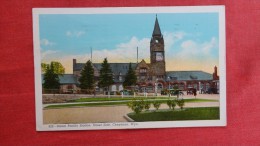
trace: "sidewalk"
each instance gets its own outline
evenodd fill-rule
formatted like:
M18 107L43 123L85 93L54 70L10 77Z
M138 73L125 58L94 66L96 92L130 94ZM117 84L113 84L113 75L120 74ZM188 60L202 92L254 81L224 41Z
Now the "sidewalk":
M133 111L126 106L124 105L114 105L112 106L104 106L82 107L66 108L56 109L44 109L43 112L43 123L46 124L58 124L77 123L85 123L106 122L127 122L127 121L123 116ZM219 102L188 102L187 104L186 102L184 107L217 107L219 106ZM168 109L168 107L166 104L162 104L160 108L161 109ZM218 99L218 97L213 95L209 98L209 96L208 95L207 99L214 99ZM184 99L193 98L195 97L185 95ZM200 96L199 97L200 93L197 98L201 98L206 99L206 98L205 96ZM151 109L154 109L152 105Z
M93 102L75 102L61 103L57 103L43 104L43 108L44 108L50 105L57 105L72 104L81 104L96 103L109 103L124 102L128 102L132 100L119 100L117 101L99 101L95 102L97 101ZM217 94L211 94L213 95L205 94L198 94L196 98L202 99L206 99L219 100L219 95ZM189 99L195 99L195 96L191 95L183 95L185 96L181 96L178 98ZM165 97L165 99L146 99L147 101L162 100L168 100L169 97ZM170 97L173 98L177 98L175 97ZM142 98L145 99L145 98L146 97Z

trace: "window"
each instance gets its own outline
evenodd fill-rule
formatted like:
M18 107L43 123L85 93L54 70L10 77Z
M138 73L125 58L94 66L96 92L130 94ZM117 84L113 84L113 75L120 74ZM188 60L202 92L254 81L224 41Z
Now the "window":
M163 61L163 53L161 52L156 52L156 61Z
M158 89L162 89L163 87L164 86L160 83L158 83Z
M179 89L184 90L184 84L182 83L179 84Z
M147 71L147 69L145 68L141 68L140 71L140 73L146 73Z
M73 89L73 86L72 85L68 85L67 88L68 90Z

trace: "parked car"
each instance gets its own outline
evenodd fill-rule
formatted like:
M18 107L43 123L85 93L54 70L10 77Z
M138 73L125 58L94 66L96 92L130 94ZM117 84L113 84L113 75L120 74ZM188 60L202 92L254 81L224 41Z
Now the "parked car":
M209 89L205 92L208 94L218 94L218 92L217 88L207 88Z
M192 88L188 88L187 91L187 95L194 95L194 94L197 90L195 88L191 87Z
M170 89L169 91L171 95L175 95L179 94L181 96L185 95L184 94L182 90L178 89Z
M168 90L165 90L165 89L161 91L161 95L167 95L168 94Z
M134 92L130 90L128 90L124 89L126 90L122 90L119 92L124 94L122 95L134 95Z

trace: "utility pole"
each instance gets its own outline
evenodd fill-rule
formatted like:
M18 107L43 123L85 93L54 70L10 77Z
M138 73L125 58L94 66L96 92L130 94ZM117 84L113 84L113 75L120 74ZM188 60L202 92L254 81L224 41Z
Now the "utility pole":
M91 48L91 63L92 61L92 46Z
M138 63L138 46L137 48L137 65Z

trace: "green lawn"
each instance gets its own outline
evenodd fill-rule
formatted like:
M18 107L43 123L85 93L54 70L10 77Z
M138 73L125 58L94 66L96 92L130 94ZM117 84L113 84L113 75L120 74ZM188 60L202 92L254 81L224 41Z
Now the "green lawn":
M173 111L165 110L153 111L143 112L138 114L132 113L128 114L128 116L137 122L152 121L171 121L190 120L215 120L219 119L219 107L202 107L200 108L184 108L184 110L177 110Z
M119 101L132 100L133 98L134 97L129 97L125 96L127 97L115 97L107 98L109 97L103 98L105 97L88 98L82 98L68 101L71 102L91 102L106 101ZM136 99L142 98L145 99L167 99L167 97L146 97L148 98L142 97L136 97Z
M66 103L64 104L50 105L44 108L47 108L45 109L52 108L64 108L71 107L94 106L99 106L116 105L125 105L130 101L131 101L130 99L126 100L119 100L116 98L103 98L103 100L101 100L102 98L99 99L100 100L93 101L90 99L96 99L98 98L82 98L77 101L73 101L76 102L90 102L88 103L79 103L71 104L73 103L67 104ZM219 100L202 99L184 99L185 102L216 102ZM157 98L155 99L158 101L162 103L166 103L168 99L168 98ZM153 102L154 97L149 99L149 102ZM112 101L112 102L101 102L103 101ZM90 103L92 102L100 102L98 103ZM114 100L116 102L113 102ZM121 97L120 99L122 99Z
M126 105L126 102L110 102L106 103L87 103L71 104L66 104L54 105L50 105L44 108L47 108L45 109L54 108L60 108L75 107L80 107L95 106L99 106L114 105Z
M132 97L117 98L119 97L104 98L97 97L95 98L82 98L68 101L71 102L92 102L107 101L130 101L134 98ZM185 101L190 102L210 102L219 101L217 100L206 99L202 99L196 98L198 99L193 98L195 99L185 99ZM146 97L148 98L142 97L136 97L136 99L149 99L147 100L152 99L150 100L155 99L160 100L158 99L167 100L170 98L168 97ZM170 97L171 99L175 97Z

